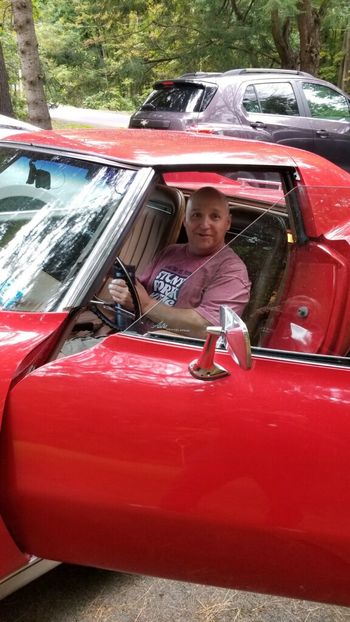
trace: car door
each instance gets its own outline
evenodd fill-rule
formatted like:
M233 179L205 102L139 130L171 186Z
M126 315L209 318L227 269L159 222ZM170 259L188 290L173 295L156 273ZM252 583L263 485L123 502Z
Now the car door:
M212 346L221 331L212 328L206 343L177 334L125 332L108 336L89 349L44 363L14 380L6 402L0 445L1 496L0 512L19 549L44 558L250 590L349 604L349 580L350 458L348 449L350 388L348 358L339 355L350 348L346 317L349 313L347 188L331 188L330 194L309 187L297 188L290 206L309 208L310 223L304 218L305 231L310 237L313 225L316 239L295 240L301 225L285 229L287 195L282 194L279 182L244 176L244 201L232 199L233 221L239 229L236 252L248 230L246 216L257 213L245 250L254 258L258 286L274 272L277 286L268 291L268 305L256 290L251 301L253 314L262 316L260 336L255 342L250 363L242 325L236 332L223 324L231 350ZM266 229L285 250L274 264L267 259L278 253L259 228L266 218ZM264 213L255 211L264 203L264 191L275 197ZM336 195L339 205L324 211L325 202ZM321 320L328 346L319 336Z
M191 375L188 364L199 359L203 346L193 343L116 333L90 350L48 363L25 377L11 389L1 441L2 513L20 549L51 559L232 587L349 604L349 582L350 460L347 440L350 434L349 405L349 364L347 359L256 348L250 370L239 367L227 351L216 351L214 361L229 373L222 378L206 380Z
M350 172L350 100L343 94L337 90L322 84L307 82L301 82L302 90L310 112L310 124L313 129L314 135L315 152L332 161Z
M294 88L294 84L289 81L272 81L250 83L241 88L241 95L242 101L241 105L243 114L252 128L268 133L274 142L314 151L314 134L308 118L305 113L303 102Z

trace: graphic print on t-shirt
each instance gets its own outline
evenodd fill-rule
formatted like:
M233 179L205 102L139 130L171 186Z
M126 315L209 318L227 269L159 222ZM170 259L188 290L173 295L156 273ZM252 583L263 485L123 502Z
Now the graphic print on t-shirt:
M180 289L183 284L189 275L182 276L169 270L160 270L156 276L153 283L152 298L159 300L166 305L173 306L177 301Z

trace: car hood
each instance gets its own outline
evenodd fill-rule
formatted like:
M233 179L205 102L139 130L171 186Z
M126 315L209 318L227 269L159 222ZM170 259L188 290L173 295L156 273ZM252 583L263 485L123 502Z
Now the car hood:
M46 361L66 317L67 313L36 314L32 313L0 312L0 363L1 367L0 384L0 423L1 423L8 394L13 382L20 379L21 375L30 368L36 367Z

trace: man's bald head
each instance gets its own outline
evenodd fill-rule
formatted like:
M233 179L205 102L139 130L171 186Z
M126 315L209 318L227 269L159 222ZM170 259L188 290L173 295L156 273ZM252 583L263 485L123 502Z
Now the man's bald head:
M189 248L192 253L198 255L209 255L215 252L224 246L225 242L225 235L231 224L231 220L228 202L225 196L215 188L210 186L206 186L201 188L192 194L189 199L187 204L184 222L189 244Z
M229 215L229 207L227 199L225 195L217 189L211 186L205 186L192 193L188 200L187 205L187 209L191 208L193 205L197 205L203 203L207 204L210 203L214 203L221 206Z

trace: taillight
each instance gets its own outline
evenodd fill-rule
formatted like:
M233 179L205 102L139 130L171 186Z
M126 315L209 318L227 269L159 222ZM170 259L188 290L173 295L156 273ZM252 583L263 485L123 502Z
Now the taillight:
M191 132L199 133L204 134L214 134L219 133L213 128L203 128L199 126L193 125L186 127L186 131Z

